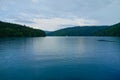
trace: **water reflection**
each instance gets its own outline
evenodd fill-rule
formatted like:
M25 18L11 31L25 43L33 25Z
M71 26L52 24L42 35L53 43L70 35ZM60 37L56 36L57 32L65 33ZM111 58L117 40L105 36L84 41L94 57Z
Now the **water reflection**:
M62 80L74 80L72 79L78 80L82 80L80 79L87 80L120 80L120 53L119 55L120 49L120 38L116 37L48 37L44 38L40 37L42 38L1 38L0 41L0 80ZM99 40L105 40L114 41L116 42L98 41Z

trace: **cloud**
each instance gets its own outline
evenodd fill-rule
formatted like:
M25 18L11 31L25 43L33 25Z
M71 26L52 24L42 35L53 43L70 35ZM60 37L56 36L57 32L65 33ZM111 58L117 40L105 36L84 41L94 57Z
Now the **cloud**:
M33 19L33 20L35 24L32 24L30 25L36 28L40 28L44 30L47 30L49 27L49 31L58 30L56 29L64 28L68 25L73 25L71 27L75 26L79 26L90 25L96 25L97 23L97 21L93 20L82 19L78 18L72 19L58 18L52 18L48 19Z
M12 20L17 23L24 24L29 24L27 25L32 24L35 22L29 20L25 20L17 19Z
M120 4L119 6L120 2L119 0L113 0L115 1L111 1L113 2L108 6L104 8L94 12L95 13L90 14L89 17L99 21L102 26L102 24L111 25L112 23L112 25L116 23L120 22L120 14L119 16L120 12L119 8L120 10Z
M120 0L10 0L12 1L4 0L0 0L0 20L11 22L13 22L28 25L43 29L50 30L55 30L57 29L66 27L65 25L93 25L91 24L102 25L113 24L119 22L120 18L120 4ZM63 26L64 24L64 27Z
M39 0L31 0L33 3L37 3Z

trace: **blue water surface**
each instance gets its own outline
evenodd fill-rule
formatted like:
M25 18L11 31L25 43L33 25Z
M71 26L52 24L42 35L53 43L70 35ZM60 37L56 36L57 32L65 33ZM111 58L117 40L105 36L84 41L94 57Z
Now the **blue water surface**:
M120 37L35 37L33 38L0 38L0 80L120 80Z

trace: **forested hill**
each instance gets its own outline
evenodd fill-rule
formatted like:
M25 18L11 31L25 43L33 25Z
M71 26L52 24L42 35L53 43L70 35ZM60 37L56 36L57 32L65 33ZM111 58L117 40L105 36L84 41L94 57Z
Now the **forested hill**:
M111 26L78 26L74 27L68 28L58 30L53 32L48 33L47 36L96 36L97 34L96 33L105 29L109 28Z
M47 36L120 36L120 23L110 26L81 26L83 27L80 26L68 28L62 29L55 31L47 33Z
M45 36L45 32L41 30L37 29L34 29L29 27L16 24L4 22L0 21L0 37L44 37Z
M113 25L110 27L106 29L99 32L98 33L99 36L120 36L120 23Z

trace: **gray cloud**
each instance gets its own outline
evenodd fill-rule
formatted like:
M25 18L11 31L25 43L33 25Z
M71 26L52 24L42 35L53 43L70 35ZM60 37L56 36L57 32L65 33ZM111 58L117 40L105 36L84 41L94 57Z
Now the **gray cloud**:
M0 20L8 21L6 20L8 20L12 22L16 22L25 24L30 25L28 24L33 24L38 27L41 28L40 24L37 25L38 21L37 22L34 20L38 20L40 21L46 19L45 21L54 20L55 18L71 20L84 19L85 21L88 20L92 20L96 21L98 25L101 24L112 24L118 22L119 22L120 18L120 10L119 12L120 6L120 0L10 0L12 1L4 0L0 0ZM53 21L49 21L53 23L50 24L52 25L54 24ZM67 25L73 25L71 24L64 24ZM48 28L53 27L51 26L47 28L50 29ZM59 25L58 28L60 28ZM64 25L63 23L62 25ZM46 27L45 29L47 29Z
M27 20L15 19L14 22L27 24L31 24L35 23L35 22L28 20Z

